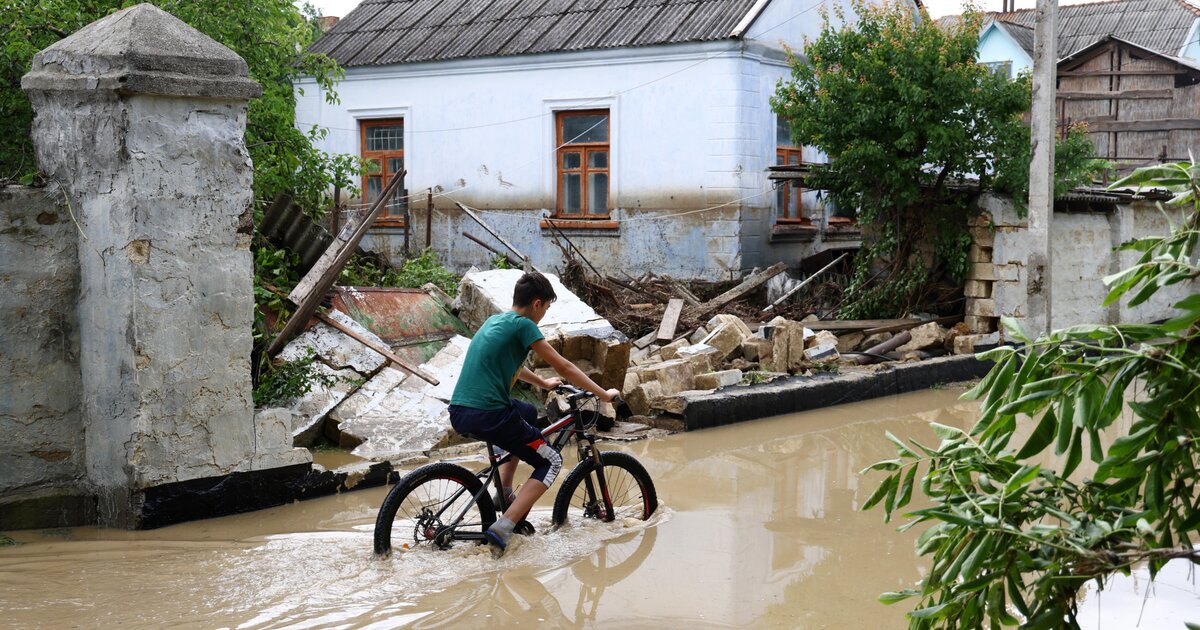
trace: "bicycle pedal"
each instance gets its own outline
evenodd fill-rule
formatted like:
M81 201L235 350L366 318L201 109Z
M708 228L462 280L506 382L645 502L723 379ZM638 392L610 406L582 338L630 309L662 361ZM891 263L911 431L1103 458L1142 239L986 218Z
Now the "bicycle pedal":
M532 524L526 520L522 520L514 526L513 533L526 536L531 536L536 534L536 530Z

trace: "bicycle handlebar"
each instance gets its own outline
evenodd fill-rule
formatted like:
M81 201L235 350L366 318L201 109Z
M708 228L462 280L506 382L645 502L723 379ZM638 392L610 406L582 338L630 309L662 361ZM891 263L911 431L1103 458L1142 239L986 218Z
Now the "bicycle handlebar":
M598 398L596 394L592 393L564 383L555 388L556 393L568 396L568 401L572 403L585 398ZM619 395L618 396L611 401L611 404L616 405L623 401Z

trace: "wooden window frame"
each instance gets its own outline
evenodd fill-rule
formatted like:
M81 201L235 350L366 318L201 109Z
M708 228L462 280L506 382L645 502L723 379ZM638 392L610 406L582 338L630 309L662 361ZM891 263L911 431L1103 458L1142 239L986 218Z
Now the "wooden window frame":
M381 185L381 190L386 188L393 175L388 170L388 158L400 158L404 160L406 166L405 150L373 151L367 151L367 126L375 126L400 125L403 130L406 123L404 117L397 118L359 119L360 145L360 154L363 160L377 160L380 165ZM375 227L406 227L404 215L390 214L390 206L385 206L374 222ZM403 198L407 191L402 181L400 188L394 193L393 198L401 196L400 207L401 212L407 205L407 200ZM368 172L362 176L362 200L366 204L367 186L368 178L377 174Z
M560 110L555 112L556 146L555 180L556 200L553 218L569 219L573 222L596 221L611 221L611 184L612 180L611 121L610 108L580 110ZM564 138L563 129L565 119L576 116L605 115L606 121L608 142L580 142L564 145L568 138ZM603 213L590 213L588 205L590 201L588 187L588 175L593 173L603 173L608 175L608 205ZM567 173L578 173L580 177L580 213L563 212L564 204L563 176ZM596 151L604 151L607 155L607 167L602 168L589 167L588 155ZM564 169L564 154L576 152L581 153L580 167L576 169Z
M776 208L775 222L787 224L812 225L812 220L805 216L802 198L803 188L785 181L780 189L783 197L783 207L784 215L780 217L779 208ZM802 147L780 145L776 146L776 164L790 165L789 158L793 156L797 158L796 164L804 164L803 158ZM791 201L794 194L796 198L796 216L790 215Z

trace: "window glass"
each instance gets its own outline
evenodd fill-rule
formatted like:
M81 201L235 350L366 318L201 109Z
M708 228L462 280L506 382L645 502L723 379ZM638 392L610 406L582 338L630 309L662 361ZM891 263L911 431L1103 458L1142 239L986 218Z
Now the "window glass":
M776 144L779 146L792 146L793 144L791 134L790 126L786 118L780 115L776 115Z
M581 154L576 152L563 154L563 169L578 169L581 165Z
M562 176L562 185L563 211L566 213L578 213L581 208L582 195L581 188L581 175L577 173L567 173Z
M608 173L589 173L588 178L588 213L603 215L608 213Z
M589 168L608 168L608 151L590 151L588 155L588 164Z
M562 123L562 140L564 144L608 142L608 114L588 114L586 115L571 115L563 116Z
M382 192L382 176L369 176L367 179L367 184L365 192L366 197L365 202L369 204L373 203L378 199Z
M366 151L396 151L403 150L403 124L394 125L368 125L366 129Z

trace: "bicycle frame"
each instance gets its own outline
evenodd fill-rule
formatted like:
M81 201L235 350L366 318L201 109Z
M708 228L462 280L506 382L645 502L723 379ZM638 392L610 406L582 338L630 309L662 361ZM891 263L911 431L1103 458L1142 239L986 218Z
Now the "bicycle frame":
M605 520L610 521L615 517L599 452L595 447L595 436L587 432L582 413L575 402L587 396L577 393L568 397L569 409L567 414L541 431L542 436L554 450L560 453L570 440L575 436L580 462L590 457L594 462L605 512ZM495 507L498 513L502 513L508 506L499 477L500 466L515 456L509 453L502 457L496 452L498 447L488 442L489 465L474 474L483 481L480 489L444 529L450 530L450 539L484 541L483 532L458 532L457 528L466 514L488 491L489 485L494 485L502 499L501 505ZM590 500L595 500L598 496L589 476L584 483ZM446 503L447 508L466 492L466 487L455 492ZM442 511L435 515L440 518ZM546 439L555 434L554 439Z

